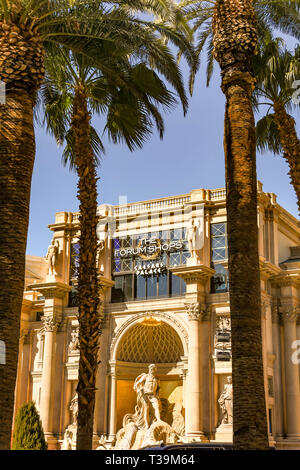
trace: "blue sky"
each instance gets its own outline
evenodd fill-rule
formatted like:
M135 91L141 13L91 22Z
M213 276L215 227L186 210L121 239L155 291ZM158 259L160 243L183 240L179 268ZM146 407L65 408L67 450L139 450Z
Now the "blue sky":
M219 73L216 68L210 87L206 89L204 67L197 77L193 96L190 100L188 113L185 118L179 103L176 109L164 115L166 131L162 142L156 132L142 149L132 153L123 145L115 145L104 139L106 153L98 170L98 203L118 204L119 196L126 196L130 202L187 193L196 188L217 188L225 186L223 143L224 97L220 89ZM36 127L36 158L33 175L31 197L30 219L27 248L27 254L44 257L53 233L48 229L48 225L54 222L55 213L59 211L78 211L77 190L77 176L61 165L61 148L57 147L53 138L46 134L44 130ZM289 182L288 167L283 158L266 153L262 155L257 153L257 170L258 178L263 184L263 191L277 193L279 204L296 216L297 212L296 198ZM100 129L104 127L100 119L94 119L94 125ZM186 82L188 71L184 63L182 69ZM296 129L300 134L299 118Z

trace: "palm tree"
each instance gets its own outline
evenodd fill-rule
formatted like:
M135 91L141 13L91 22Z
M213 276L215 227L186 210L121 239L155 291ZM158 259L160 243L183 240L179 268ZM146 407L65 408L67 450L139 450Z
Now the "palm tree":
M145 58L150 58L155 66L169 81L187 104L180 74L169 50L157 37L157 33L164 33L174 44L183 47L187 60L191 58L188 42L180 30L175 33L163 22L144 21L133 16L135 11L150 13L156 10L161 16L169 14L171 20L177 13L169 0L146 2L142 0L129 0L121 4L113 0L109 2L98 0L52 0L48 1L30 0L0 0L0 80L6 83L6 103L0 105L0 222L1 226L0 243L0 281L4 294L0 296L0 340L6 344L6 365L0 365L0 414L2 421L0 429L0 449L9 449L17 364L20 316L24 282L25 256L29 211L30 188L35 152L35 143L33 121L33 110L36 93L42 83L45 71L44 62L46 56L55 56L60 48L80 53L95 61L107 76L111 76L120 86L123 82L111 65L111 55L117 56L125 50Z
M218 0L212 1L188 0L182 4L187 16L194 23L193 30L198 32L197 47L198 57L206 44L208 52L207 79L209 83L215 58L220 65L222 82L221 87L226 99L224 139L227 204L228 248L229 253L228 265L229 269L232 342L233 414L233 441L234 449L266 449L268 445L268 438L263 369L261 330L260 274L259 267L257 213L256 152L255 125L251 99L255 84L252 62L258 43L274 26L286 33L290 33L299 38L300 32L299 1L265 0Z
M280 38L274 39L268 38L262 46L258 55L256 55L253 62L255 75L257 80L255 96L255 103L257 107L261 104L268 106L266 115L259 120L256 127L257 135L257 146L260 151L268 149L275 154L282 154L289 166L289 174L297 197L298 207L300 212L300 141L297 134L294 118L289 113L294 109L299 108L299 106L294 98L295 92L294 83L300 79L300 46L295 47L294 54L285 48L284 43Z
M95 387L98 359L99 342L102 326L102 318L99 312L99 282L96 263L98 241L97 236L97 188L96 167L100 154L104 151L102 143L97 132L90 124L91 115L96 114L106 116L105 130L115 144L124 139L130 150L142 146L147 137L151 134L154 121L162 139L164 128L164 123L157 105L169 108L177 101L155 72L147 67L143 62L131 65L126 57L121 65L120 57L117 64L119 77L123 75L124 83L121 88L113 81L107 79L100 70L93 68L83 56L63 53L62 60L51 61L47 68L49 73L41 90L46 126L59 143L66 143L62 161L76 167L78 178L78 198L80 202L80 234L79 275L78 280L80 357L79 366L78 399L79 407L78 414L77 449L92 449L93 422L95 399Z

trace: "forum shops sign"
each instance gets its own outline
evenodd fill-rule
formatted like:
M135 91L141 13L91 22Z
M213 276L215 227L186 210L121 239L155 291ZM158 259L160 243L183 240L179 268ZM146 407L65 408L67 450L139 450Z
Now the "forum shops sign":
M175 251L179 251L185 248L185 240L180 240L168 242L162 241L156 238L144 238L139 241L137 248L127 248L115 250L114 254L116 258L127 258L133 256L138 256L145 260L153 260L157 258L161 255L168 252Z

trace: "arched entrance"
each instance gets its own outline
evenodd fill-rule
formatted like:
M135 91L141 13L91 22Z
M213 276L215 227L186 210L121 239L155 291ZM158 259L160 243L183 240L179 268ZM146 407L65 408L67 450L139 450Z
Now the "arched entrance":
M123 418L125 414L134 412L136 401L136 394L132 387L137 376L144 372L148 372L148 365L154 362L157 366L157 374L160 380L160 390L159 394L163 404L171 409L177 404L182 404L184 413L185 382L186 356L186 345L179 335L178 328L174 328L162 318L156 317L144 317L137 320L124 329L117 341L113 352L114 360L110 362L112 374L111 400L115 396L115 404L111 401L110 412L110 436L115 435L116 431L122 427Z

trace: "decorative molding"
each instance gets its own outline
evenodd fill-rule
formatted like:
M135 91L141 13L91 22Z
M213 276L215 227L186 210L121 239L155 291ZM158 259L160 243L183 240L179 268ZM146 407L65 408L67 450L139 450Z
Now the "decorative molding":
M231 331L231 321L230 314L225 313L221 313L216 315L216 330L225 331Z
M173 316L167 313L156 311L147 311L132 316L121 325L115 332L111 342L110 351L112 356L115 350L118 341L125 331L136 323L140 320L146 317L159 318L167 323L176 330L180 337L183 342L183 346L186 354L188 347L188 334L182 323Z

